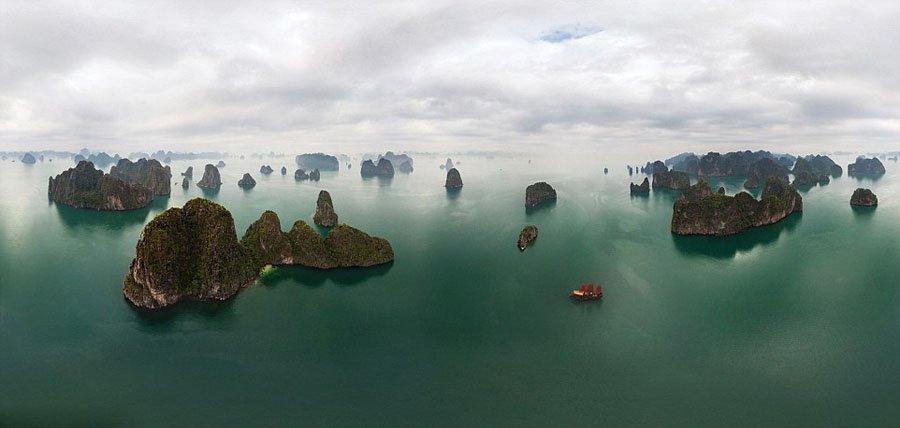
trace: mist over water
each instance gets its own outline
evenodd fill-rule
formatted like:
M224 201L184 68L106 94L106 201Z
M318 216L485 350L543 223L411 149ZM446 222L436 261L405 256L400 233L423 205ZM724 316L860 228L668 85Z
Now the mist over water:
M900 371L895 363L900 351L900 297L896 289L900 252L900 174L895 163L887 161L888 174L877 180L843 177L802 192L805 211L774 225L727 238L677 237L668 232L676 192L654 191L648 196L630 196L627 184L644 176L628 177L625 167L672 155L590 154L573 151L531 156L453 156L465 186L453 194L443 189L445 156L415 156L414 173L387 179L361 179L356 158L350 171L322 172L321 182L294 182L292 158L226 159L220 191L182 190L178 174L193 164L196 182L206 161L173 162L173 193L140 211L108 213L71 209L48 201L47 178L73 165L61 159L32 165L0 162L0 180L5 187L0 209L0 368L0 420L15 425L103 424L137 426L182 425L319 425L418 426L422 425L609 426L890 425L900 416ZM323 271L280 267L231 300L220 303L190 303L154 313L133 309L121 295L122 283L143 225L159 213L195 197L208 197L232 211L239 234L266 209L277 211L286 230L296 218L310 221L319 189L329 190L341 221L392 241L396 262L370 270ZM548 181L560 193L557 204L528 213L524 207L524 187L536 181ZM603 282L605 298L596 304L577 304L566 295L585 282ZM848 198L856 187L871 187L882 203L873 210L852 210ZM516 247L517 234L525 224L536 224L541 232L533 247L521 254ZM713 180L730 194L740 191L741 179ZM248 171L259 184L246 192L235 184ZM268 177L257 173L264 162L277 171ZM852 157L834 157L845 169Z

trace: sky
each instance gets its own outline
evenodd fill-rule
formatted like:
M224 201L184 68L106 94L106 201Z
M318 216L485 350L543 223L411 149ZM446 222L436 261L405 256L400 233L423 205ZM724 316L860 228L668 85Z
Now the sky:
M406 1L188 1L0 0L0 150L104 148L113 151L189 150L332 151L402 150L421 151L525 151L548 147L610 149L662 147L673 154L684 150L764 148L783 151L900 150L900 1L746 1Z

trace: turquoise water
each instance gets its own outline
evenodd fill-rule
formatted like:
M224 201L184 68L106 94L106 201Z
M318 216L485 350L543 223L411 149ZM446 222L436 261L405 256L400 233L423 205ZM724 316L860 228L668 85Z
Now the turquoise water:
M888 174L877 181L842 177L803 193L805 212L778 224L731 238L672 237L669 224L675 192L654 192L648 197L630 197L624 159L538 159L461 157L462 191L448 195L443 186L442 158L416 157L416 172L386 180L359 178L358 169L322 174L322 181L294 183L290 159L227 162L221 192L204 195L232 210L239 234L266 209L277 211L286 230L295 219L310 220L319 188L331 191L340 220L392 241L397 261L376 269L322 272L301 268L281 268L225 303L187 304L153 314L131 308L121 295L121 285L143 225L159 212L205 193L175 185L171 197L157 200L149 209L122 214L82 211L52 204L46 195L47 177L71 165L59 161L34 165L0 162L0 425L175 426L634 426L658 425L703 426L894 425L900 416L900 189L897 164L887 162ZM531 214L524 211L524 187L543 179L559 191L559 203ZM606 299L596 304L574 304L566 295L581 282L603 282ZM852 210L848 203L852 190L870 186L882 203L876 210ZM518 231L533 222L541 231L535 245L523 254L515 248ZM236 181L249 170L259 184L249 192L237 188ZM201 171L204 161L172 163L176 174L190 165ZM257 174L261 161L277 169L271 177ZM730 194L738 190L742 180L723 180ZM283 178L278 171L284 163L292 173Z

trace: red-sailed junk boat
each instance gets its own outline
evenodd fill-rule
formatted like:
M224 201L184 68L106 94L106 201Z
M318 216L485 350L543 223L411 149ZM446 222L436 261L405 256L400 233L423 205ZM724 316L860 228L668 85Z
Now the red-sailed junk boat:
M572 297L579 301L595 300L599 300L602 296L602 287L600 283L598 283L595 288L593 284L589 284L585 288L585 284L581 284L580 289L572 291L571 296Z

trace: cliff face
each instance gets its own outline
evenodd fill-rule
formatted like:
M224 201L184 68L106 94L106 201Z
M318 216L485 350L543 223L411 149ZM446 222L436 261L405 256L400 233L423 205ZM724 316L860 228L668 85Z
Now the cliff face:
M526 249L535 241L538 236L538 228L534 225L528 225L521 231L519 237L517 241L517 246L521 252Z
M54 202L78 208L119 211L137 209L147 206L152 200L154 196L152 191L139 185L133 185L94 168L93 164L87 161L82 161L75 167L63 172L55 178L51 177L49 181L48 191L52 196Z
M885 174L885 168L878 158L874 158L868 159L861 157L856 160L855 163L848 165L848 174L859 175L878 175Z
M289 233L283 233L280 229L280 221L274 212L266 212L258 221L251 224L240 243L252 257L257 265L301 265L321 269L352 267L367 267L390 262L394 257L393 250L389 242L381 238L373 237L357 229L341 224L335 226L324 240L319 234L303 221L297 221Z
M186 170L185 172L181 173L181 177L182 176L188 179L193 179L193 166L189 166Z
M296 157L296 162L299 167L307 171L318 169L322 171L335 171L339 170L340 166L338 159L334 156L329 155L322 153L312 153L310 154L303 154Z
M877 206L878 202L877 196L870 190L862 188L857 188L853 193L850 200L850 204L856 206L861 206L870 207Z
M208 163L205 167L204 174L200 182L197 183L198 187L218 189L222 185L220 174L217 167Z
M557 200L557 192L547 182L538 182L527 187L526 190L525 204L526 208L533 208L546 202Z
M664 166L654 168L652 187L655 188L662 188L676 190L681 190L690 186L690 179L687 173L680 171L670 171Z
M463 183L459 171L455 168L451 168L447 173L445 184L446 189L458 189L463 187Z
M193 199L182 208L172 208L153 219L144 229L136 247L136 256L124 281L123 292L126 298L136 306L148 308L160 308L186 299L201 300L223 300L231 297L243 287L254 281L259 270L238 242L231 214L224 207L204 199Z
M768 158L776 161L777 163L782 164L782 160L786 163L791 161L792 157L777 158L772 153L765 151L753 152L749 151L731 152L722 155L716 152L710 152L700 158L697 173L700 176L738 176L751 177L751 166L759 160Z
M743 186L748 189L757 189L761 183L765 183L771 177L775 177L787 182L789 170L771 158L761 158L751 164L748 170L748 177Z
M110 175L132 184L138 184L154 192L155 195L169 195L171 192L171 184L172 174L169 166L163 166L158 160L148 160L143 158L135 162L125 159L119 160L118 164L112 167L110 171Z
M366 177L380 176L383 177L393 177L394 173L394 169L390 161L384 158L380 158L376 166L370 159L363 162L360 168L361 176Z
M685 190L673 206L672 233L680 235L712 235L721 236L739 233L749 228L776 223L794 212L802 211L802 198L794 188L781 179L773 177L768 179L760 200L754 199L749 193L742 192L732 197L721 194L713 194L707 182L701 181Z
M316 210L314 214L314 223L322 227L335 227L338 223L338 217L334 209L333 203L330 195L326 190L321 190L318 196Z
M813 186L817 184L828 184L830 181L830 177L836 177L842 175L843 171L841 167L835 163L829 157L817 155L815 156L809 156L798 158L792 170L795 179L793 184L796 186Z
M640 185L636 185L632 182L630 185L630 189L631 193L650 193L650 184L649 180L646 176L643 181Z

